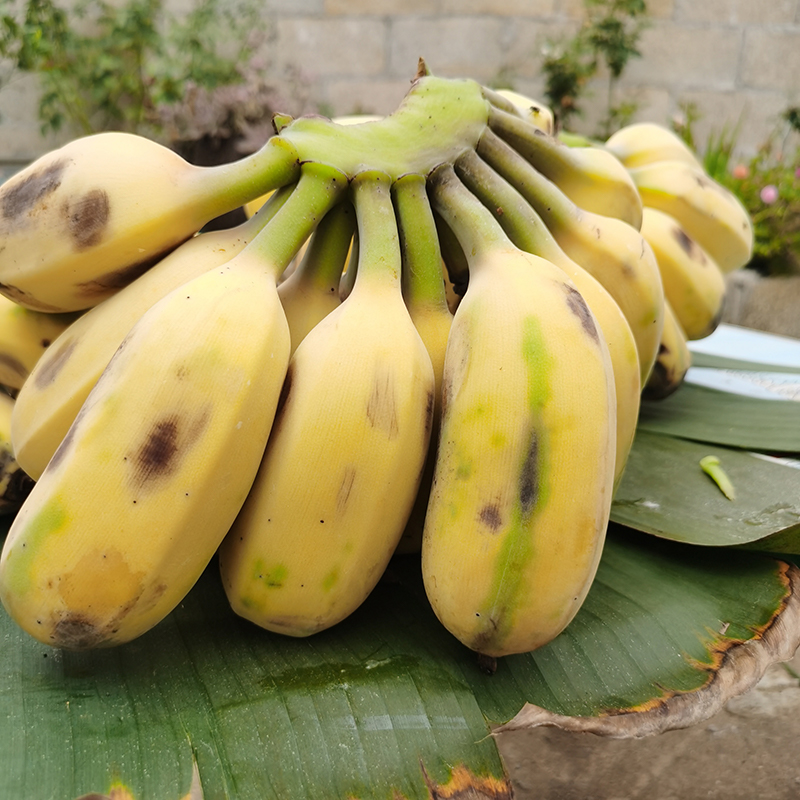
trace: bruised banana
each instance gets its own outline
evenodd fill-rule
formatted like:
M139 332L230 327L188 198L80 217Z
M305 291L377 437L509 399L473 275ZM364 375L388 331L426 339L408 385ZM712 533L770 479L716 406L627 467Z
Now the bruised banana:
M641 232L652 248L657 260L664 287L665 298L669 303L688 340L697 340L709 335L715 330L721 318L725 296L726 285L724 276L714 261L686 232L676 220L665 213L645 206Z
M112 358L59 448L14 520L0 558L0 597L9 614L24 630L45 644L76 650L121 644L149 630L179 603L210 561L248 494L267 440L289 359L289 331L277 294L277 276L300 245L296 219L276 216L276 225L266 227L237 257L173 290L141 317ZM347 184L343 175L333 173L318 183L318 212L322 214Z
M638 230L620 220L586 211L573 204L557 186L538 172L512 149L490 131L486 131L478 143L477 153L518 191L539 215L563 251L602 284L619 306L627 320L635 340L639 359L641 386L645 383L657 356L663 324L663 287L656 259L651 249Z
M68 326L77 318L75 314L48 314L28 309L5 297L0 295L0 385L16 390L20 389L47 349Z
M406 309L401 292L401 259L388 175L371 171L356 175L351 181L360 241L358 268L352 294L304 337L291 359L282 401L260 468L245 504L220 549L222 583L234 612L262 627L292 636L306 636L336 624L360 605L378 581L398 543L414 501L429 442L434 386L432 363Z
M653 370L643 390L643 398L649 400L661 400L675 392L683 383L687 372L691 364L691 352L688 346L687 338L670 304L665 301L665 321L659 353Z
M693 151L679 136L664 126L649 122L640 122L625 126L610 136L604 144L605 149L613 154L626 168L630 169L661 161L682 161L698 169L704 168Z
M691 238L695 240L715 262L724 274L745 266L752 256L754 241L753 225L749 215L738 197L710 177L702 170L683 161L658 161L628 170L645 206L657 209L673 217Z
M299 165L292 146L274 136L257 153L233 163L215 167L193 166L173 151L141 136L118 132L107 132L76 139L34 161L0 187L0 292L24 306L46 312L76 311L92 307L136 278L215 217L232 210L256 196L295 180Z
M642 201L628 172L616 157L600 148L592 147L570 147L542 131L532 124L496 107L490 107L488 121L490 129L507 143L541 173L559 187L564 194L578 206L592 212L620 219L638 230L641 223Z
M466 186L482 201L517 247L551 262L562 270L573 282L595 317L610 354L613 370L617 411L616 426L615 486L619 484L632 446L638 420L642 387L636 343L631 329L620 308L602 284L574 261L561 249L538 215L522 195L488 166L475 152L470 151L455 162L456 171Z
M608 522L614 475L615 425L614 388L609 354L590 309L564 273L549 262L515 248L486 208L459 182L451 166L438 168L428 180L432 203L455 232L470 260L470 283L455 313L444 367L442 423L434 482L426 519L422 550L422 570L426 592L437 617L464 645L490 658L530 651L552 640L576 614L596 573Z
M291 185L277 191L268 205L250 220L232 229L199 234L180 246L142 276L81 316L59 336L36 365L19 393L12 418L12 436L17 457L24 470L35 480L39 478L78 414L81 407L116 350L139 318L159 300L184 283L230 260L273 218L292 192ZM304 181L303 188L295 198L294 208L305 208L301 196L308 187Z
M393 190L402 258L402 280L403 294L410 317L431 359L434 377L434 398L430 442L421 481L413 508L397 548L398 553L416 553L420 551L428 500L432 484L441 417L441 394L445 355L452 322L452 315L442 272L442 257L435 223L426 190L426 179L420 175L405 175L394 182Z
M15 400L7 393L0 391L0 515L15 514L31 490L34 484L33 480L23 471L15 457L10 432L11 418Z

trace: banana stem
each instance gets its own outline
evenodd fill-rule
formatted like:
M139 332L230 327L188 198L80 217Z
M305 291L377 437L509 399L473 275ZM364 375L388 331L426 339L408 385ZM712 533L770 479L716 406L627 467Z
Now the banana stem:
M361 287L378 282L385 286L392 286L401 291L401 255L396 217L391 197L391 177L382 171L371 170L357 174L351 182L358 226L359 250L357 268L352 294L358 293Z
M498 92L482 85L481 90L484 97L491 105L512 115L519 116L516 106L507 98Z
M194 167L188 171L188 180L196 185L198 201L212 218L233 210L269 192L298 180L300 165L297 152L293 145L277 137L271 137L261 149L251 155L233 162L213 167Z
M501 226L517 247L535 255L557 263L563 260L565 255L541 218L527 200L506 180L491 167L474 151L467 151L455 164L456 172L469 190L494 214Z
M399 178L392 187L399 231L402 256L402 283L405 300L409 307L422 307L447 308L447 302L442 273L442 258L437 231L426 190L426 180L422 175L410 174Z
M536 169L508 144L487 128L479 141L476 152L492 167L513 186L542 218L550 231L555 231L568 227L582 214L581 210L550 180Z
M337 203L324 216L312 234L308 247L296 271L297 280L328 292L332 286L338 292L338 284L346 263L351 246L355 225L354 211L351 203L347 201Z
M481 261L483 256L498 247L505 247L511 244L507 235L494 217L460 180L451 165L447 164L437 168L428 178L428 187L433 207L454 233L472 269Z
M302 165L298 182L287 198L281 202L279 207L270 221L243 250L241 254L248 253L263 261L276 281L317 226L322 218L341 197L347 187L347 177L334 168L320 164L309 162Z

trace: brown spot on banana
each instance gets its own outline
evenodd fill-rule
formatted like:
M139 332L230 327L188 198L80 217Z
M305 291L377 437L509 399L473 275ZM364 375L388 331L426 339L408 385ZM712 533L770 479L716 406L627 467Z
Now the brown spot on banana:
M99 244L102 239L110 218L111 204L107 193L100 189L94 189L75 199L66 199L62 206L62 212L67 224L67 228L76 248L80 250L86 250Z
M681 248L692 260L704 265L708 265L708 260L702 250L692 238L688 236L682 228L678 227L674 227L671 231L674 238L678 243Z
M356 474L354 466L346 466L344 473L337 495L337 513L343 514L345 510L354 484Z
M40 301L34 298L27 292L13 285L0 283L0 293L22 306L47 313L58 313L63 312L63 308L57 307Z
M582 326L587 333L595 342L599 343L599 333L593 316L583 297L578 290L567 284L562 284L566 293L567 304L572 312L579 318Z
M7 190L0 193L3 217L8 220L15 220L32 209L43 199L59 188L66 163L63 159L48 165L39 172L33 173L20 183L9 182Z
M537 432L532 430L525 458L520 473L518 491L521 511L524 517L528 517L534 510L539 496L539 440Z
M396 438L399 432L395 393L394 380L391 370L385 369L376 376L367 405L366 412L368 420L373 427L384 431L390 440Z
M479 518L480 522L490 529L492 532L496 532L502 525L502 519L499 508L497 504L488 504L483 507L479 513Z
M108 628L95 619L85 614L77 613L67 613L55 623L51 637L54 645L69 650L80 650L93 649L103 642L107 637Z
M77 341L73 339L66 339L54 350L48 350L43 356L35 371L35 377L34 382L37 389L43 390L52 384L56 379L77 346Z

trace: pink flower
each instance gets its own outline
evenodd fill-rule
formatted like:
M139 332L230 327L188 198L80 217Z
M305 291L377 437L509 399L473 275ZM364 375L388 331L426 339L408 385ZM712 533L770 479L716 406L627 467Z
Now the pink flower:
M800 167L799 167L795 170L795 174L794 172L796 178L800 178Z
M774 185L770 184L763 187L760 193L761 200L766 204L774 203L778 198L778 189Z
M734 168L732 172L733 177L737 179L746 179L750 173L749 169L746 165L742 164L737 164Z

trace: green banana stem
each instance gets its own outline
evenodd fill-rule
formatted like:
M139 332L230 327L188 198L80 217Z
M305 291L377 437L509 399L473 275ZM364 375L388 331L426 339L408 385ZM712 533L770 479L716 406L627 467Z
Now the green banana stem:
M489 103L496 108L516 116L519 116L516 106L509 99L498 92L486 86L481 86L482 94Z
M203 198L210 219L235 209L282 186L297 181L301 169L297 152L292 144L277 137L272 137L257 152L233 162L213 167L195 167L189 174L189 179L197 184L198 196Z
M357 174L351 182L358 226L359 243L358 265L352 293L354 295L364 288L377 285L395 288L401 292L401 253L395 212L391 197L391 177L382 171L372 170Z
M299 181L286 199L280 202L280 206L270 221L241 252L251 254L262 261L277 280L325 215L341 197L347 188L347 177L331 166L308 162L301 166Z
M355 227L355 217L353 207L349 201L336 203L325 215L312 234L306 251L296 270L297 280L307 284L317 290L334 293L338 291L339 282L347 260Z
M506 180L493 169L474 151L470 151L457 160L455 166L456 172L469 190L494 214L498 221L517 247L535 255L557 263L564 259L565 255L541 218L527 200Z
M404 297L409 307L448 308L442 273L442 257L436 228L426 190L426 180L422 175L409 174L398 179L392 186L402 252L402 284Z
M476 152L503 177L511 183L538 214L542 216L551 231L570 227L583 213L555 184L532 166L527 160L488 128L482 136L476 148Z
M469 190L458 177L452 165L447 164L439 167L428 177L429 194L434 208L452 230L467 258L471 270L476 268L483 261L483 257L499 247L506 247L511 245L509 238L492 214Z

